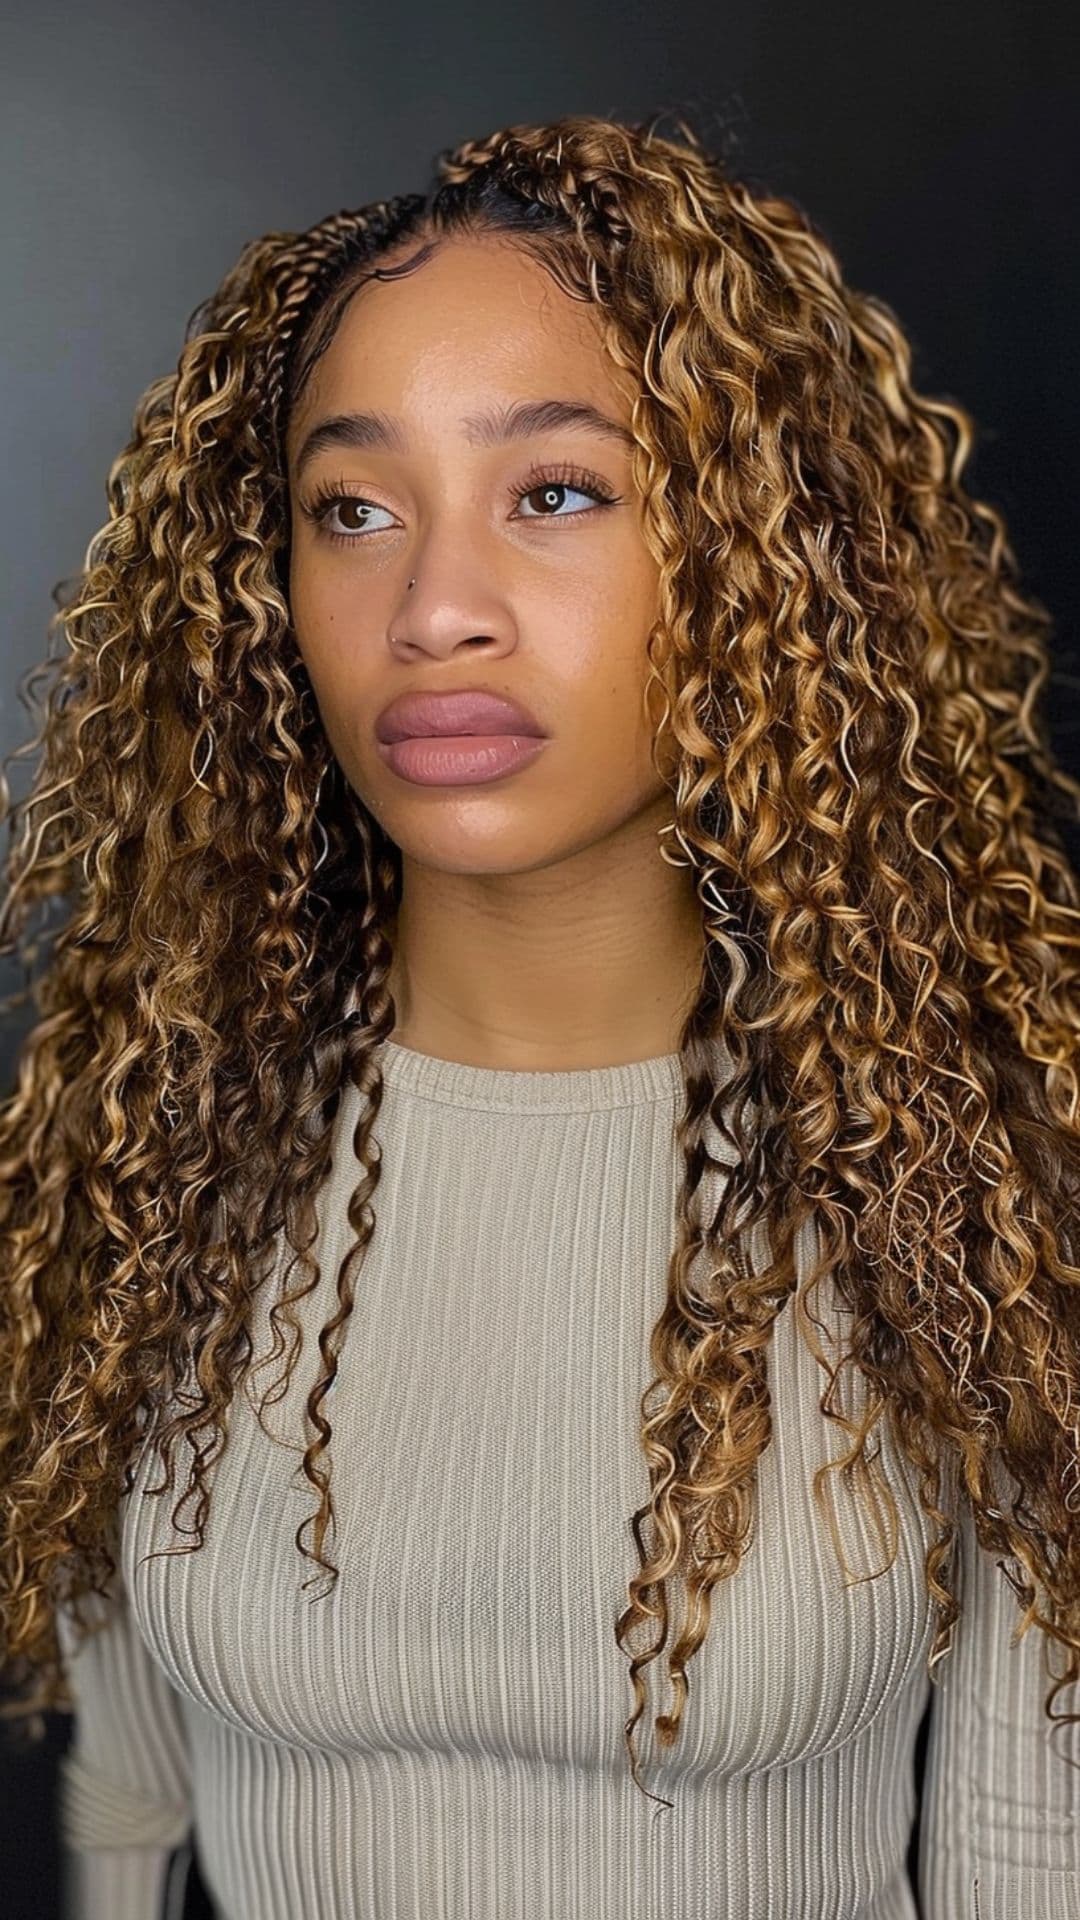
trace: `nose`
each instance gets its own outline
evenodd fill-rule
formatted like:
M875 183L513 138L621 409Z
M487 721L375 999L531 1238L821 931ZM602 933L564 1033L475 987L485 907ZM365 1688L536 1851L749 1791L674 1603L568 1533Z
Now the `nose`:
M464 644L472 650L479 644L499 655L516 645L516 622L505 596L495 592L477 567L466 571L461 564L461 546L442 568L437 555L429 551L421 585L419 568L409 576L388 629L388 643L395 658L449 657Z

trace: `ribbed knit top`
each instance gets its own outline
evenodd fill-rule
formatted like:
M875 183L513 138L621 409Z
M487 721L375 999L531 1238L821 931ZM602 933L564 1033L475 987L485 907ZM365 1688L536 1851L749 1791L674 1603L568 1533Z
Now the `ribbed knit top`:
M901 1522L892 1568L848 1586L811 1488L815 1468L844 1451L844 1432L819 1410L826 1382L788 1300L767 1349L773 1435L758 1468L754 1538L736 1575L714 1586L709 1633L688 1666L689 1693L676 1746L661 1750L652 1720L672 1705L664 1654L646 1669L647 1707L636 1728L644 1785L675 1803L668 1812L633 1785L622 1732L635 1699L614 1629L639 1562L629 1520L650 1490L637 1430L652 1328L663 1303L681 1166L674 1130L683 1095L679 1055L582 1070L534 1072L461 1065L385 1041L379 1051L387 1088L376 1129L383 1155L375 1225L331 1396L334 1585L294 1543L318 1498L301 1471L304 1399L322 1370L314 1336L333 1310L338 1265L352 1238L345 1207L361 1172L351 1144L361 1097L349 1086L337 1112L332 1173L318 1197L320 1284L294 1310L305 1337L287 1393L258 1420L254 1408L285 1360L248 1375L231 1408L202 1550L146 1560L149 1551L185 1544L169 1522L190 1458L180 1449L174 1491L151 1497L163 1476L146 1449L123 1511L120 1610L76 1655L64 1615L59 1622L77 1713L59 1784L68 1920L157 1920L169 1851L192 1837L219 1920L917 1920L905 1860L916 1812L915 1738L925 1707L932 1707L918 1842L922 1920L1075 1920L1080 1911L1080 1785L1078 1728L1049 1731L1041 1629L1009 1648L1020 1607L961 1508L960 1618L936 1687L925 1672L934 1623L922 1562L932 1531L919 1506L915 1474L880 1422L881 1460ZM826 1481L851 1571L872 1576L885 1563L864 1500L830 1475ZM844 1311L826 1282L815 1297L823 1338L839 1338ZM269 1277L254 1322L255 1361L270 1354ZM860 1375L844 1370L838 1403L853 1414ZM682 1621L682 1588L669 1581L673 1631Z

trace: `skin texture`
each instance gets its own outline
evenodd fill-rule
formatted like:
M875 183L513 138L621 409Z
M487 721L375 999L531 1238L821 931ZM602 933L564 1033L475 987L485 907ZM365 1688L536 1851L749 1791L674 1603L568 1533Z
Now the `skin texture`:
M350 784L403 853L402 891L392 976L398 1043L463 1064L550 1071L619 1064L678 1051L680 1027L695 995L704 951L700 912L686 873L661 860L658 831L672 816L672 797L650 762L654 724L645 710L646 641L655 616L658 569L644 538L630 450L592 430L559 428L500 446L472 446L460 420L493 405L556 397L590 401L629 426L633 391L604 353L595 313L566 294L536 260L501 239L453 237L407 278L366 284L353 298L292 419L285 439L293 517L290 610L331 748ZM380 757L373 730L380 708L399 692L478 686L522 700L551 738L532 764L488 785L420 787L401 780ZM328 447L296 478L296 452L314 423L358 407L398 417L409 452ZM567 464L591 470L618 501L602 507L573 480L553 497L529 469ZM323 485L371 504L367 515L350 500L323 508L321 528L309 509Z

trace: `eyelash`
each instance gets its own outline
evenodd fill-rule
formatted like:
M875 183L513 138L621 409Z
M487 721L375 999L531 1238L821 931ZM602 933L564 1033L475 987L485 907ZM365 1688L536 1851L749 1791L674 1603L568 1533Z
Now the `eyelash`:
M619 499L599 476L586 469L564 464L530 469L521 484L507 490L515 506L530 493L545 485L556 484L596 496L599 506L605 507L616 503ZM331 508L344 499L356 500L365 505L379 505L348 489L343 478L335 483L324 485L302 509L309 517L321 524ZM357 544L371 536L361 529L346 534L325 529L325 537L338 544ZM590 508L569 514L532 515L525 518L538 521L583 519L596 509Z

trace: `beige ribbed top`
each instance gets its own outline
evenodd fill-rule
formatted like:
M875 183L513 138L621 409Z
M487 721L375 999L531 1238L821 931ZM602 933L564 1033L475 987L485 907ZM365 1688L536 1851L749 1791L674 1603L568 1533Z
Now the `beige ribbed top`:
M253 1405L283 1368L267 1368L235 1399L202 1550L143 1563L145 1552L174 1542L168 1517L188 1474L183 1451L173 1493L148 1497L149 1449L124 1509L121 1614L74 1657L60 1619L78 1713L60 1774L69 1920L150 1920L160 1914L167 1852L192 1833L220 1920L917 1920L904 1861L915 1813L914 1742L923 1709L934 1696L919 1845L922 1920L1076 1920L1080 1912L1080 1779L1077 1728L1049 1732L1040 1629L1008 1648L1020 1609L1002 1573L964 1525L960 1619L938 1693L925 1673L933 1626L921 1562L928 1538L911 1469L878 1426L902 1530L892 1570L848 1589L811 1491L814 1468L843 1450L843 1434L818 1409L825 1381L787 1302L768 1353L774 1436L759 1466L756 1536L736 1577L715 1587L709 1634L688 1668L690 1693L677 1746L659 1749L652 1716L671 1705L662 1657L647 1669L649 1708L637 1726L645 1785L675 1802L665 1812L632 1784L621 1731L634 1699L614 1628L637 1557L628 1518L649 1492L637 1431L651 1329L662 1304L681 1166L673 1131L683 1092L678 1055L570 1072L497 1071L438 1059L386 1041L377 1218L328 1411L337 1527L326 1548L342 1575L333 1588L293 1542L316 1497L300 1471L303 1399L320 1371L313 1337L332 1307L338 1262L352 1238L344 1207L359 1174L351 1144L360 1098L350 1087L339 1108L332 1174L319 1199L321 1285L297 1310L306 1340L287 1395L257 1422ZM851 1570L872 1573L883 1557L862 1498L829 1481ZM841 1309L827 1282L817 1293L817 1315L838 1331ZM271 1349L264 1297L254 1337L257 1358Z

